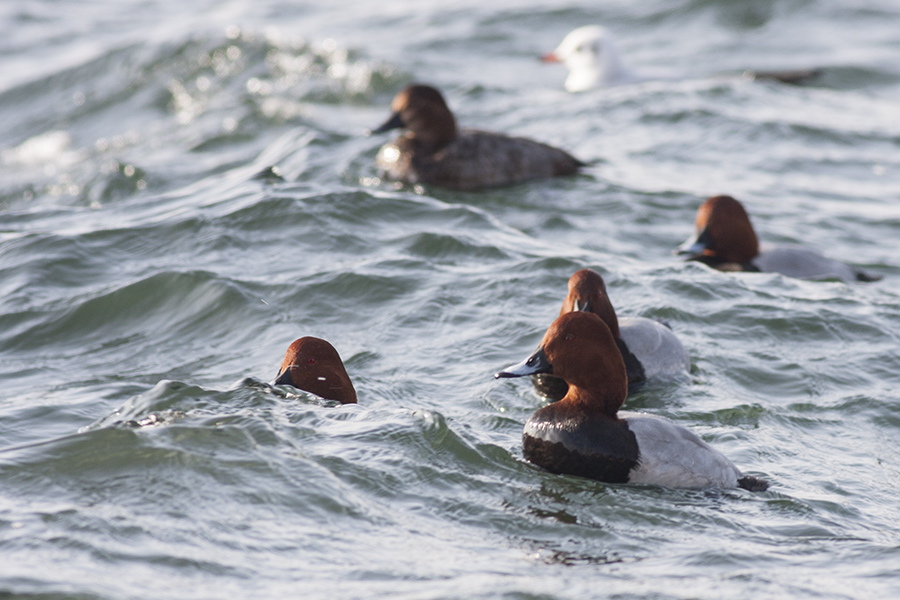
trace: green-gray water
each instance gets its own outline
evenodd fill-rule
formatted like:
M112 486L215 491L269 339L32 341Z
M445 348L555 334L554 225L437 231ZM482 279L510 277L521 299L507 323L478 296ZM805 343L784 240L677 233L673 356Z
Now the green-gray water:
M892 598L900 595L900 393L900 38L900 8L892 2L575 2L342 2L318 6L278 1L60 3L10 2L0 10L0 552L0 595L28 598L690 598ZM687 346L693 365L689 380L647 384L625 404L692 428L746 471L773 483L766 494L612 485L548 474L521 459L521 425L541 403L526 381L494 381L491 373L528 355L558 312L570 273L588 265L603 273L618 314L664 318ZM411 80L440 86L462 124L537 138L595 163L581 176L477 193L401 188L377 181L373 156L387 137L361 135L384 120L393 94ZM698 203L720 192L743 200L763 241L805 243L885 277L872 285L798 281L776 275L721 273L676 259L671 250L691 233ZM563 68L536 61L571 29L592 22L611 29L630 63L698 76L572 95L562 91ZM269 389L288 343L304 334L325 337L341 352L359 395L357 407ZM823 66L821 79L802 88L711 74Z

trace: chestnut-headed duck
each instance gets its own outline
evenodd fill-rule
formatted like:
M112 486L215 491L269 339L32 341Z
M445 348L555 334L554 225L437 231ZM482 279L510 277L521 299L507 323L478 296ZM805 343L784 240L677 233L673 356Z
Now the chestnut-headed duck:
M676 249L676 253L689 255L686 260L701 262L722 271L774 272L801 279L839 279L848 283L856 281L870 282L880 280L882 275L872 275L838 261L826 257L815 250L796 245L760 245L748 215L742 204L731 196L719 195L706 200L698 209L695 225L695 235Z
M677 79L669 74L638 73L626 67L622 61L615 43L607 30L597 25L588 25L576 29L568 33L556 49L542 56L543 62L562 62L569 71L565 84L565 89L570 92L580 92L592 89L653 80ZM816 76L818 72L814 70L768 71L748 71L743 72L742 77L749 79L767 79L790 83L797 83Z
M289 385L329 400L335 400L343 404L357 404L357 396L348 374L338 353L330 343L322 339L313 337L304 337L294 341L287 350L285 356L273 385Z
M504 134L457 128L455 119L440 92L431 86L416 84L407 87L397 94L391 106L393 112L389 119L372 133L379 133L398 128L407 130L400 137L382 147L377 156L377 163L385 178L410 183L431 184L449 189L469 190L514 184L525 180L575 174L585 164L562 150L524 138L508 136Z
M611 332L602 319L593 313L574 311L559 316L546 332L539 348L524 361L495 374L496 378L519 377L548 372L562 378L568 383L568 390L563 399L539 409L526 423L523 434L523 454L527 460L553 473L582 476L610 483L641 483L683 488L740 487L753 491L763 491L769 486L764 480L742 474L734 464L691 431L664 418L638 413L618 413L626 397L628 384L624 361Z
M626 317L618 318L609 298L602 275L590 269L581 269L571 276L568 283L568 292L559 315L574 311L587 311L598 315L608 326L624 359L630 388L650 378L661 376L670 376L690 372L690 360L683 346L671 329L656 320L642 317ZM560 400L567 392L567 384L558 377L547 374L534 375L532 380L538 392L553 400Z

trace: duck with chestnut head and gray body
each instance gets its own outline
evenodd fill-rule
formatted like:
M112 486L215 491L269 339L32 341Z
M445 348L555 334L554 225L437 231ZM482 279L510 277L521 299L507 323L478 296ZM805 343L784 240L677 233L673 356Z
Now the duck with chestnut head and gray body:
M696 261L722 271L774 272L795 278L816 280L825 279L838 279L846 283L878 281L882 275L874 275L823 255L816 250L798 245L760 245L749 217L743 205L732 196L720 195L707 199L698 209L695 224L695 234L676 249L676 253L687 255L689 261Z
M690 371L690 359L681 342L671 329L657 320L641 317L618 317L607 294L605 283L601 275L590 269L581 269L571 276L568 283L568 292L559 315L574 311L586 311L598 315L610 329L625 363L630 391L649 379L660 377L673 377L686 374ZM559 400L566 394L567 386L563 380L550 374L539 374L532 377L536 390L544 396L552 400Z
M516 377L550 373L565 380L568 385L567 393L561 400L539 409L526 423L523 434L523 454L527 460L553 473L575 475L612 483L641 483L683 488L743 488L753 491L766 490L769 484L755 477L743 475L733 463L689 430L666 419L644 414L619 412L627 394L628 382L624 361L611 332L601 318L592 313L577 311L560 315L548 329L538 350L521 363L511 366L496 374L496 378Z

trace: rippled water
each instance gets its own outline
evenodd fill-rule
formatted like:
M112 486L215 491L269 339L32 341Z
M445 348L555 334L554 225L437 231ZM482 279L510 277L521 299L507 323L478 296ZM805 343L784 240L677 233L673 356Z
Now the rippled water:
M42 598L386 597L397 598L884 598L900 595L900 538L896 494L900 479L900 350L900 74L899 7L892 2L569 2L428 3L147 2L60 3L43 0L0 7L0 445L0 595ZM698 491L605 484L544 473L521 459L521 425L541 403L526 381L493 381L491 373L528 355L558 311L569 274L586 265L602 271L619 314L665 317L689 349L693 365L690 381L650 383L628 399L627 407L668 417L695 430L747 471L773 482L770 492ZM377 180L373 162L383 137L361 135L386 117L393 93L415 79L441 86L462 124L525 135L560 146L595 164L580 176L476 193L397 187ZM675 259L670 250L690 234L697 205L716 192L743 199L763 241L807 243L885 277L870 285L796 281L776 275L720 273ZM630 63L688 73L697 77L570 95L562 91L563 69L535 61L573 28L594 21L613 29ZM347 407L269 388L288 343L304 334L328 338L344 357L361 402ZM750 68L810 68L825 68L814 85L794 87L716 75Z

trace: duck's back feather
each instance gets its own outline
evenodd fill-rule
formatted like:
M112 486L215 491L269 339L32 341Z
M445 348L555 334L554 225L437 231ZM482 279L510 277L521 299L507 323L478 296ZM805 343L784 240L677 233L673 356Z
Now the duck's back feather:
M676 487L696 488L715 487L729 488L736 487L742 474L732 462L688 429L663 418L643 414L619 412L620 418L624 418L630 431L634 433L640 452L639 464L630 474L629 483L646 483Z
M788 276L803 279L839 279L845 282L850 283L858 280L857 271L842 262L829 258L812 249L797 245L763 245L759 254L751 261L753 266L764 272L776 272Z
M406 182L432 184L451 189L469 190L510 184L531 179L570 175L575 173L584 164L564 151L529 139L473 130L461 130L451 143L435 151L420 146L411 137L403 136L382 148L377 158L378 166L384 170L389 178Z
M661 375L684 373L690 370L690 361L687 353L676 335L667 327L658 321L642 317L620 317L618 320L621 339L640 363L645 378L650 378ZM629 370L629 382L632 382Z

